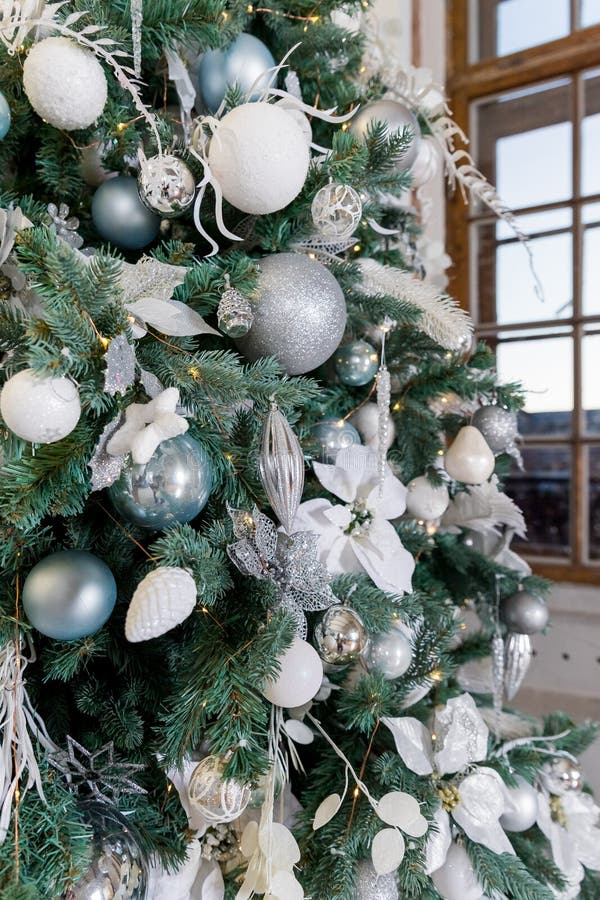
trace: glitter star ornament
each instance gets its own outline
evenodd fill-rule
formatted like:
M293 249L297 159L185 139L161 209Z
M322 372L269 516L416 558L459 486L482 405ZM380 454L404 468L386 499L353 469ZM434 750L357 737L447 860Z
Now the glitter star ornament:
M132 776L144 770L144 765L128 763L115 759L113 741L109 742L98 749L91 752L68 734L66 738L67 747L49 756L49 763L64 776L71 793L89 795L98 800L112 802L124 794L146 794L145 790L134 781Z

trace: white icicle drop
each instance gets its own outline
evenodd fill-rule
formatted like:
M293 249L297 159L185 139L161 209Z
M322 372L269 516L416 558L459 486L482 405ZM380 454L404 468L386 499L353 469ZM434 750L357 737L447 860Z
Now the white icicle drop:
M135 590L126 616L125 633L127 640L131 642L139 642L160 636L184 621L191 613L195 606L197 593L195 581L187 571L179 567L160 567L147 574Z

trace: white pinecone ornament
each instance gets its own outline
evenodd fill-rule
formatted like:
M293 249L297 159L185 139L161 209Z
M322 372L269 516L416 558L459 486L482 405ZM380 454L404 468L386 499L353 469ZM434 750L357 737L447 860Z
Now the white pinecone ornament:
M159 567L146 575L135 590L127 613L125 625L125 634L128 641L137 642L148 640L160 636L184 621L192 612L195 606L197 593L195 581L187 571L179 567Z

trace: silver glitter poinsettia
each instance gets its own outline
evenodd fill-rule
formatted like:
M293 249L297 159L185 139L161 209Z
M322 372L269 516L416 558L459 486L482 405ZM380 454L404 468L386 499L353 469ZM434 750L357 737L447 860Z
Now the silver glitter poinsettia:
M228 506L228 510L237 542L226 547L229 557L242 573L259 579L273 581L278 589L280 606L291 614L296 621L298 637L305 638L307 633L307 625L304 612L324 609L337 602L330 586L330 577L325 566L318 560L318 537L310 532L302 531L289 535L277 530L274 522L255 507L251 513Z
M134 781L131 776L144 769L144 765L127 763L114 759L114 745L112 741L91 752L70 736L66 736L67 748L49 756L49 763L64 776L71 791L75 793L83 787L96 799L111 802L123 794L143 794L148 793Z

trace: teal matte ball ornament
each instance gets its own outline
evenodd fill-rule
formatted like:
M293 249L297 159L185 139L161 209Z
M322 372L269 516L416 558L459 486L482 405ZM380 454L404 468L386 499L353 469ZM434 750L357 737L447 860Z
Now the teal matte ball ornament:
M205 105L210 112L215 112L223 100L228 88L237 85L244 94L253 91L247 100L257 100L265 89L273 82L273 74L261 76L276 65L271 52L261 40L251 34L241 33L228 48L208 51L203 56L199 67L198 82L201 95Z
M161 219L147 208L139 197L137 182L135 178L127 176L117 176L106 181L97 188L92 201L92 219L95 227L101 237L119 247L127 249L141 249L156 239L159 233Z
M9 130L11 122L11 114L9 105L4 94L0 91L0 140L6 136Z
M315 424L310 430L312 436L316 441L318 448L317 458L320 463L334 464L339 451L361 443L361 439L357 430L348 422L343 419L327 419Z
M24 582L22 595L23 609L28 620L40 633L57 640L73 641L97 632L110 617L116 603L117 587L113 574L104 562L89 552L78 550L67 550L54 553L46 557L34 566Z
M213 470L210 458L202 446L189 435L183 434L165 441L160 444L147 464L135 464L130 460L126 465L120 477L109 489L109 495L118 513L129 522L143 528L162 530L179 523L189 522L199 514L208 500L213 484Z
M356 387L366 385L375 377L379 364L379 358L376 350L367 342L360 340L356 340L338 348L335 357L335 367L337 375L343 384Z

